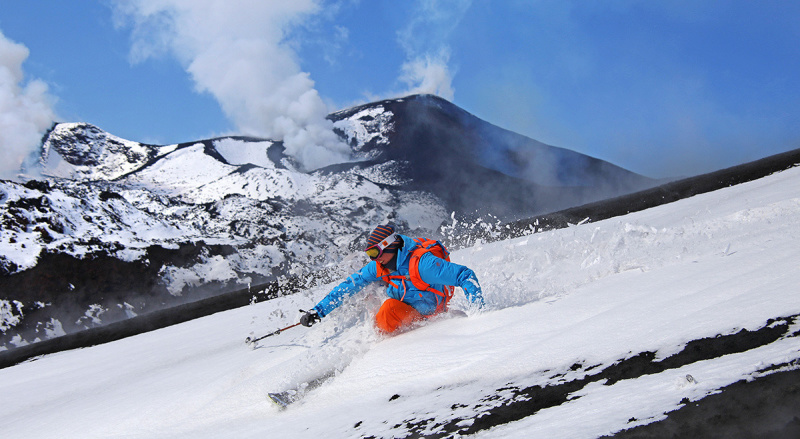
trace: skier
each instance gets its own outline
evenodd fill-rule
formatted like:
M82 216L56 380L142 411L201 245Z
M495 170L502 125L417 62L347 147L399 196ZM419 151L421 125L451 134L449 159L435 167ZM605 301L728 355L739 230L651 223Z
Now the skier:
M365 251L372 261L334 288L313 308L302 316L300 322L309 327L338 307L344 299L362 290L366 285L379 280L387 284L386 292L389 297L381 306L375 317L375 324L380 331L392 333L416 321L447 311L447 303L453 293L453 286L460 286L469 300L480 307L484 304L480 285L474 272L467 267L450 262L447 250L437 241L422 238L414 239L397 233L392 225L380 225L369 235Z

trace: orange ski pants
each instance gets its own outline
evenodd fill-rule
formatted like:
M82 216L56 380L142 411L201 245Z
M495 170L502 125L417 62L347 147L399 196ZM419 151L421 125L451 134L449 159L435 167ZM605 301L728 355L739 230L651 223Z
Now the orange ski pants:
M413 322L423 320L424 316L411 306L401 301L395 299L389 298L382 304L375 317L376 324L377 328L386 333L392 333L401 328Z

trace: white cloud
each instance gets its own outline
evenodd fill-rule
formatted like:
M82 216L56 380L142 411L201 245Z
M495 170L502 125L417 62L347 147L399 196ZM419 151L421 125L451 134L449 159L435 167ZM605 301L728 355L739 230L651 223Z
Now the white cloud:
M40 144L42 136L54 121L53 99L48 93L48 86L40 80L32 80L25 83L22 65L29 55L29 50L24 46L9 40L0 31L0 178L13 178L18 173L23 162Z
M283 140L287 153L297 158L307 170L348 160L350 149L332 132L332 123L324 118L330 111L315 89L308 73L301 71L296 54L287 38L292 27L320 11L319 0L144 0L116 1L116 17L132 27L131 60L138 62L154 56L167 55L175 56L185 67L199 92L208 92L216 98L225 113L242 134L266 137L275 140Z

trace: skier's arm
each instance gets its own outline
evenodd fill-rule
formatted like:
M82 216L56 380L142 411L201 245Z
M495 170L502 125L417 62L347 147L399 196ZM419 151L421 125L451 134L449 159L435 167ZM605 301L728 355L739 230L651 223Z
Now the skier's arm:
M350 276L344 281L332 289L325 298L324 298L311 310L316 312L320 317L324 317L340 305L344 299L362 290L365 286L374 281L378 280L377 274L376 263L373 261L355 273Z
M419 265L419 270L422 280L430 284L434 284L458 286L462 288L466 296L470 301L483 307L484 303L481 287L475 274L470 268L441 259L430 253L426 253L420 258Z

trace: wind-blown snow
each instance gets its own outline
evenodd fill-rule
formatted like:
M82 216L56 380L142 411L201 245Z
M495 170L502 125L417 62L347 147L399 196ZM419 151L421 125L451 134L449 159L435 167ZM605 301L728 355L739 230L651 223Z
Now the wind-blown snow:
M330 285L90 348L54 354L0 371L0 424L6 438L49 437L192 437L403 437L412 429L423 434L437 432L450 421L466 429L480 416L513 396L513 388L552 385L579 379L643 351L655 352L658 360L679 352L688 341L762 328L769 320L800 314L800 193L800 167L758 180L614 219L454 251L452 260L474 268L483 286L488 306L482 312L469 308L459 295L453 307L468 310L465 318L435 319L412 331L389 338L375 334L370 318L382 298L377 286L352 299L314 328L295 328L260 342L258 350L247 349L242 340L249 335L262 335L297 321L299 308L308 309L325 294ZM758 377L772 366L796 367L800 358L800 337L787 336L759 347L616 382L593 381L573 393L569 400L517 421L476 432L479 438L521 437L592 438L663 418L664 414L741 379ZM283 412L266 400L266 392L291 388L330 372L333 377ZM795 321L787 334L796 334L800 327Z

